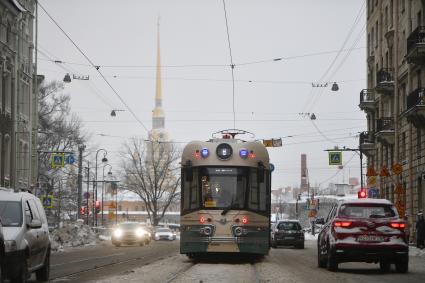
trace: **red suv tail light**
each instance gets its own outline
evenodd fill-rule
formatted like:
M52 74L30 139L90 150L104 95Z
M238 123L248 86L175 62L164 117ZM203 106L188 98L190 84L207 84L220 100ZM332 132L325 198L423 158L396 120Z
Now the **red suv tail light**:
M350 226L351 226L352 222L350 221L335 221L333 225L335 226L333 227L341 227L346 228Z
M405 223L393 222L390 224L392 228L402 229L403 230L406 226L406 224Z

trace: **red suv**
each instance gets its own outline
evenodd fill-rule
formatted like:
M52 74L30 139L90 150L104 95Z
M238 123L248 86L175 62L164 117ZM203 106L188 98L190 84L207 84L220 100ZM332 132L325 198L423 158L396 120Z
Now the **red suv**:
M322 219L317 220L317 224L324 224L323 228L319 234L318 239L318 265L333 271L337 269L339 263L346 262L357 262L380 263L381 270L385 272L389 271L392 263L394 263L398 272L405 273L408 271L408 247L405 230L406 224L403 220L399 218L398 214L391 202L381 199L359 199L357 200L344 201L333 207L329 213L326 220Z

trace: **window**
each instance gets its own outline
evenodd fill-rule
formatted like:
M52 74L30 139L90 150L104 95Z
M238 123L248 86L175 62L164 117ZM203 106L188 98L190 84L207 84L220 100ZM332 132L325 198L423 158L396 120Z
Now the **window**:
M31 213L32 219L33 220L41 220L40 217L37 207L34 201L34 200L31 199L26 202L29 204L29 205Z
M18 227L22 225L22 212L21 203L16 201L0 201L0 217L2 220L2 226L5 227Z
M400 148L401 160L405 160L406 156L406 134L404 131L400 137L401 139L400 144Z
M375 28L376 33L375 40L375 47L378 47L378 39L379 35L378 28L378 21L376 21Z
M422 133L421 128L416 128L417 140L417 157L421 158L422 146L422 136L421 138Z
M297 222L280 222L278 225L278 230L298 230L298 231L302 229L299 223Z
M422 17L421 12L420 10L417 14L417 27L421 26L422 24Z
M368 205L362 204L344 204L340 206L339 216L354 218L389 218L396 217L397 214L393 206L389 205L379 204L372 204Z
M10 165L11 160L10 159L11 151L11 147L10 136L6 134L4 138L4 174L5 178L10 179L11 172L10 171Z
M191 181L187 181L186 179L186 175L185 170L182 170L182 180L184 180L184 182L182 182L182 194L183 192L182 201L182 209L185 210L190 210L199 208L199 188L198 184L199 180L198 168L193 168L192 171L193 177Z
M394 8L393 3L395 1L391 0L390 3L390 14L389 18L390 22L390 27L393 27L393 6Z
M11 81L10 72L3 72L2 83L2 92L4 95L4 105L6 112L11 113L11 99L12 95L11 86Z
M388 30L388 6L385 7L384 21L384 25L386 30Z
M373 49L373 45L375 36L375 31L374 27L372 27L371 32L371 49Z

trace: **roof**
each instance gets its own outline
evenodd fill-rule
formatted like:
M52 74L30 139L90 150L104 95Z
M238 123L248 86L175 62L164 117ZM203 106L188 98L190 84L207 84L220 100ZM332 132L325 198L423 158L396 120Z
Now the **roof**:
M11 189L0 187L0 200L9 201L21 201L21 200L23 196L32 197L36 198L35 197L34 195L26 192L15 192Z
M384 204L393 205L391 204L393 203L388 200L384 199L380 199L362 198L364 199L360 199L346 200L342 201L341 204L353 203L357 204L361 203L372 204Z

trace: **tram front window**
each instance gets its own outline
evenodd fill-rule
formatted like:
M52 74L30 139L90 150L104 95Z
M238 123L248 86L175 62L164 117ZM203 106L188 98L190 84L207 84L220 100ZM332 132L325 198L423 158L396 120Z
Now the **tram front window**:
M235 209L244 207L245 199L245 193L248 182L248 170L245 168L201 168L201 175L202 198L204 208L210 209L213 208L224 209L230 207L235 208Z

